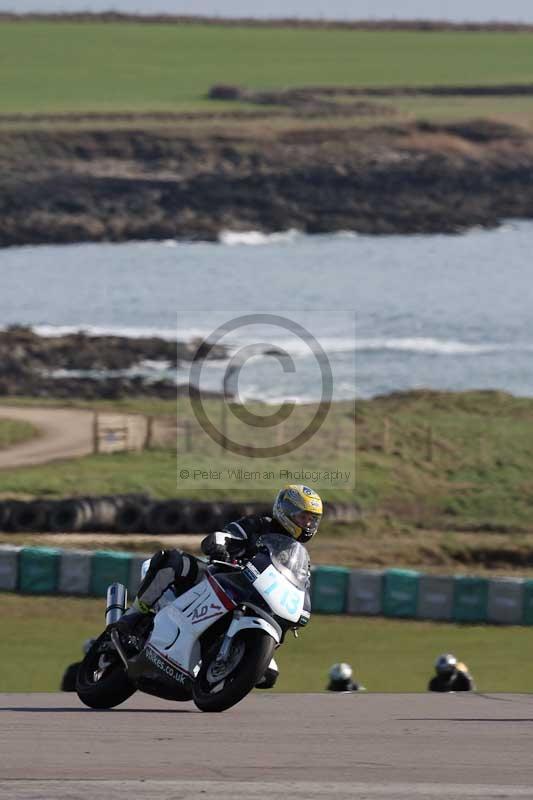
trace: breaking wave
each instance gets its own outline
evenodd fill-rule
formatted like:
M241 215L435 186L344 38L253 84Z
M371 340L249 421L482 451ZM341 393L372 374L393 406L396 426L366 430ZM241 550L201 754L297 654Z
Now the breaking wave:
M527 351L533 349L533 345L489 343L469 343L453 340L445 340L422 337L407 337L403 338L366 338L356 339L356 349L358 353L383 351L396 351L410 353L433 355L460 355L471 356L514 351Z
M275 243L289 243L294 241L298 237L303 235L295 229L290 229L285 231L267 234L260 231L256 231L236 232L228 230L224 230L220 232L218 239L221 244L232 246L241 245L256 246L267 245Z
M113 336L131 338L158 338L170 341L174 341L178 338L176 329L165 328L131 327L98 326L94 325L79 325L71 326L63 325L57 326L44 324L31 326L33 331L37 334L44 337L52 337L79 333L83 333L89 336Z

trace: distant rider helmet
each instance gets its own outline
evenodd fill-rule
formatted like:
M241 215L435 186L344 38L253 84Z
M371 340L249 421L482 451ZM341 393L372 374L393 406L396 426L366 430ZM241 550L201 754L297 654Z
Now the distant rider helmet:
M449 675L456 671L457 665L457 660L455 656L451 654L443 654L438 657L435 663L435 669L438 675Z
M338 682L348 682L351 680L353 673L351 666L344 662L334 664L330 669L329 674L330 681L337 683Z
M304 485L289 484L280 490L274 502L273 509L273 516L288 533L300 542L308 542L317 531L323 512L323 505L320 497L315 491Z

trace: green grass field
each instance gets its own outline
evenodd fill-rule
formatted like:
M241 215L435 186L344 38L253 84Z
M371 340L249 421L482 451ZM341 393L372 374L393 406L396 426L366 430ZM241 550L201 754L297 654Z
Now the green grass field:
M145 403L129 407L148 412L157 409L173 410L180 424L190 423L189 437L180 429L177 446L140 453L102 454L55 464L53 469L46 465L18 469L2 475L2 492L46 497L65 496L81 493L100 494L131 492L145 492L157 497L185 497L191 499L271 500L281 484L291 482L291 477L283 470L296 471L303 468L321 475L326 471L341 471L344 477L325 482L322 488L323 499L349 502L353 499L355 468L355 447L352 403L337 403L332 406L322 426L309 440L286 456L262 458L235 455L224 450L205 433L192 413L189 401L180 399L179 404ZM278 428L251 428L228 413L226 423L227 436L245 444L264 447L288 441L307 426L316 412L316 406L304 405L295 408L290 418ZM221 429L221 405L220 401L209 401L204 404L209 417ZM266 409L270 415L273 409L257 404L247 404L246 408L259 415ZM125 406L115 405L116 410Z
M183 497L189 499L219 499L239 501L272 499L274 490L281 484L291 482L290 477L272 463L263 464L260 470L267 470L274 475L265 480L260 476L256 479L253 473L249 477L241 478L239 472L229 473L232 459L221 455L216 463L206 455L186 461L190 468L187 481L178 479L176 453L170 450L150 450L143 453L125 453L96 455L70 461L58 462L51 468L45 465L12 470L2 475L2 495L28 495L48 498L86 494L116 494L134 492L143 492L159 498ZM325 486L321 493L324 499L346 502L354 495L351 486L331 484ZM305 466L310 469L325 469L320 465L318 454L315 459L307 461ZM237 470L244 462L236 460L235 465ZM184 462L178 461L180 468Z
M532 510L530 437L533 417L533 400L526 398L516 398L502 392L437 393L421 391L356 403L357 479L357 496L368 511L385 510L398 519L408 520L421 527L452 527L493 525L522 530L531 529Z
M103 411L139 413L143 414L176 417L176 401L156 398L128 397L117 400L109 400L61 399L49 397L8 396L2 398L2 406L27 407L74 408L86 408Z
M78 459L56 462L52 467L48 465L19 468L2 473L2 493L6 496L19 495L49 498L81 494L111 494L129 492L145 492L161 498L177 496L176 461L176 454L170 450L154 450L143 453L125 453L96 455Z
M452 96L442 97L418 96L414 97L390 98L387 102L393 104L398 114L406 120L430 120L436 123L443 123L451 120L456 121L478 119L490 119L520 126L529 127L533 126L533 96L513 97L500 96L484 97ZM367 125L372 123L367 119Z
M356 402L355 443L352 404L336 404L322 430L304 446L302 453L287 457L286 466L311 470L333 466L355 473L355 485L307 479L330 502L359 502L363 516L348 524L325 519L319 536L311 545L313 563L382 568L395 565L444 574L533 574L532 544L533 540L533 459L530 447L533 401L499 392L471 392L457 393L417 392ZM173 447L136 453L95 456L43 466L2 472L2 495L24 498L131 492L146 492L153 496L270 502L281 484L288 482L274 461L244 460L226 453L195 428L192 453L185 450L183 433L179 440L178 457ZM104 406L171 413L175 403L158 401L117 403ZM249 470L272 470L273 479L229 477L227 470L240 465ZM151 543L117 541L108 546L151 549ZM178 469L201 469L207 473L178 480ZM190 409L182 409L181 417L190 419ZM222 476L210 477L209 470L222 471ZM2 534L3 540L13 540L13 534Z
M290 636L276 655L281 675L275 690L291 692L312 692L324 690L329 666L338 660L352 663L358 680L370 691L389 692L416 692L425 690L436 656L443 652L452 652L470 667L480 692L504 691L533 692L533 632L527 628L482 626L463 626L422 622L328 616L314 616L308 628L302 632L297 640ZM104 600L28 596L4 594L0 597L3 613L2 638L4 655L0 661L0 692L57 691L64 668L70 663L81 659L81 646L85 639L98 634L104 626Z
M386 526L392 531L403 525L425 529L472 529L490 526L504 532L524 533L532 530L532 482L533 460L530 446L533 400L495 392L473 392L457 393L417 392L356 403L355 443L352 404L336 404L319 432L299 450L280 460L244 459L221 451L194 422L191 452L187 452L183 433L178 440L178 458L174 449L127 454L93 456L73 462L57 463L52 471L46 466L14 470L2 476L4 492L56 496L79 492L111 492L146 491L161 497L179 496L265 500L279 483L277 472L281 466L290 468L355 470L355 497L367 514L360 530L364 533L374 514L387 514ZM354 497L353 485L318 483L327 500L345 500ZM245 469L275 472L272 480L228 478L226 469L245 465ZM178 469L221 470L221 479L201 477L176 482ZM288 422L284 437L308 410L301 407ZM192 419L190 408L179 406L179 419ZM217 402L207 404L217 420ZM227 423L230 435L238 423L233 419ZM254 437L268 436L268 429L254 432ZM154 408L172 407L156 404Z
M207 108L206 92L214 83L232 83L256 88L285 87L304 85L411 85L524 82L533 81L533 33L406 32L402 31L365 32L361 31L220 27L209 25L160 25L48 22L21 23L5 22L0 23L0 49L3 65L0 73L1 113L35 112L183 110Z

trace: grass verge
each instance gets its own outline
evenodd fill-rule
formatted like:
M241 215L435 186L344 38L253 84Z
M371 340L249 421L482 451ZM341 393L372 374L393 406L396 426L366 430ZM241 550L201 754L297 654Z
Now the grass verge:
M452 652L470 667L480 691L533 692L533 675L529 666L533 657L533 635L527 628L484 626L463 626L422 622L328 616L314 616L309 626L296 641L291 635L275 655L281 669L276 692L316 692L324 690L329 667L338 660L352 663L358 680L370 691L391 692L425 691L436 656L443 652ZM104 601L96 599L52 598L2 594L4 656L0 662L0 692L58 691L63 671L68 664L81 658L81 647L84 640L99 633L103 627Z

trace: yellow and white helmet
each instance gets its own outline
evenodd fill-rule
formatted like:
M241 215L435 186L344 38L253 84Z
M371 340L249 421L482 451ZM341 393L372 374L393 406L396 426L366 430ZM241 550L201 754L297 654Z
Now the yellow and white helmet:
M280 490L274 502L273 509L273 516L286 531L296 539L302 542L307 542L317 532L323 512L323 506L320 496L314 491L308 487L303 485L289 484Z

